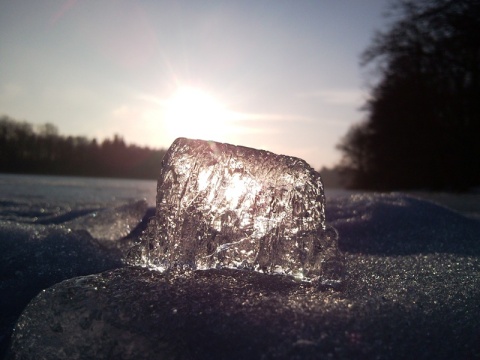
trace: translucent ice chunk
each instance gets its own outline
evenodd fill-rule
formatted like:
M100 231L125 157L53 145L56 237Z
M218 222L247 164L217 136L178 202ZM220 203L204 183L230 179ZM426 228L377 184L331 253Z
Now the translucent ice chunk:
M334 285L341 282L343 273L343 256L338 252L336 231L325 224L325 201L323 185L320 176L303 160L266 151L220 143L179 138L172 145L163 159L157 188L156 217L152 219L144 236L144 244L131 252L131 261L138 265L145 265L162 270L172 267L183 267L195 269L222 268L252 269L259 272L291 275L302 280L318 280L321 284Z

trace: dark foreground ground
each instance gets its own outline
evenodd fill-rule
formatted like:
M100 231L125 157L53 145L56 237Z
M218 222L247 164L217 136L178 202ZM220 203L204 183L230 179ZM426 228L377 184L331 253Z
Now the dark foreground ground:
M224 269L180 273L174 272L160 273L141 268L123 267L98 274L68 279L40 292L30 303L17 322L7 358L12 359L327 359L480 359L480 221L444 207L409 196L394 194L387 195L357 194L330 199L327 205L327 222L339 231L340 247L346 256L347 276L342 290L318 289L309 284L296 282L287 277Z

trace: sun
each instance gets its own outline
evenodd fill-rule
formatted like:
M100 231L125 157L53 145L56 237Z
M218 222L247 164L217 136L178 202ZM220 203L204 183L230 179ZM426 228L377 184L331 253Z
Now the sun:
M206 91L193 87L186 86L179 87L165 103L164 110L164 115L165 127L167 134L170 138L185 137L198 139L223 141L229 130L229 123L232 113L216 98Z

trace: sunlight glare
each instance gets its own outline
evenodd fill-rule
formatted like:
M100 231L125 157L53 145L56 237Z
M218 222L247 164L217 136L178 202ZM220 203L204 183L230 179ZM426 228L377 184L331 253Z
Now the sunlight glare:
M166 102L164 110L164 117L167 134L172 138L182 137L209 140L223 141L229 130L229 121L233 114L221 103L214 97L207 92L197 88L189 87L180 87Z

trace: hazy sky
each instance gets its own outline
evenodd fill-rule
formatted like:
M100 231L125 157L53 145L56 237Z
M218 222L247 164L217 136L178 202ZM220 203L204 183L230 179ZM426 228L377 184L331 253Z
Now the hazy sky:
M358 66L360 53L369 45L375 30L381 30L386 20L381 16L388 6L389 0L293 0L215 1L201 0L179 1L139 0L58 0L0 1L0 113L36 124L54 123L63 135L82 135L101 140L116 133L122 135L127 143L167 148L177 136L201 138L266 149L275 152L301 157L316 168L334 165L341 157L335 146L351 125L364 117L359 109L368 94L363 70Z

